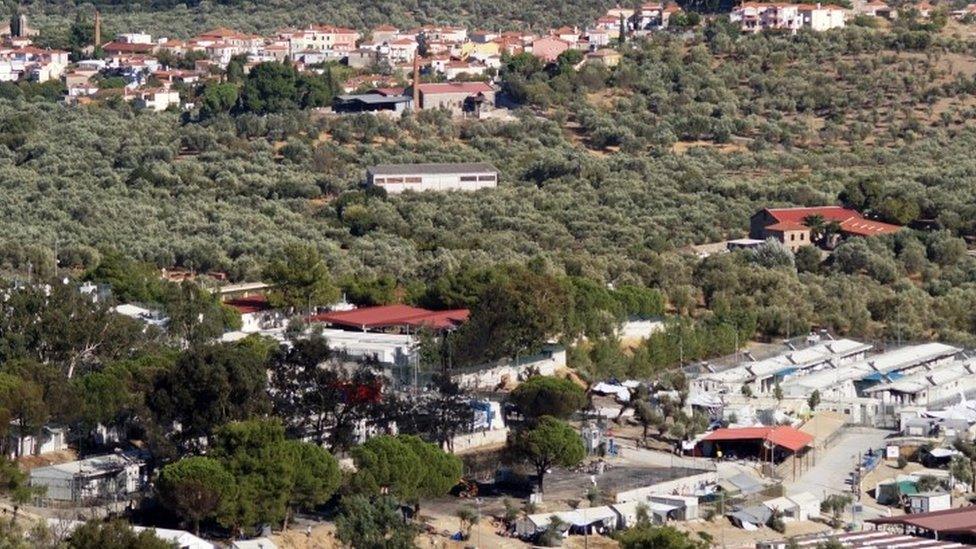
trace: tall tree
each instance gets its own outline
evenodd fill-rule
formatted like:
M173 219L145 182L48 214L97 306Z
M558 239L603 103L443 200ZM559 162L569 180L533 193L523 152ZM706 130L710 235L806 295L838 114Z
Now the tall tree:
M163 467L156 485L157 492L163 505L191 524L195 533L199 535L200 521L216 517L222 504L234 495L235 479L218 460L207 457L189 457Z
M129 524L121 520L114 520L104 523L91 520L74 530L67 540L67 548L72 549L172 549L172 544L156 536L154 531L149 529L136 533Z
M408 435L374 437L352 451L357 470L352 485L365 492L374 494L389 493L403 501L417 502L421 499L443 496L460 481L462 470L460 460L455 456L446 453L435 445L424 442L417 437Z
M976 445L971 441L959 438L955 441L954 446L968 462L970 470L969 478L971 485L971 490L976 492Z
M336 519L336 536L346 545L360 549L411 549L415 547L414 539L418 532L416 526L405 521L396 501L390 497L384 496L372 499L362 494L343 497L339 515Z
M571 380L549 376L535 376L522 383L510 394L509 401L516 405L521 413L530 418L538 418L544 416L550 416L562 419L566 419L586 405L587 401L586 395L583 389Z
M470 363L482 360L493 360L516 357L522 354L537 352L548 339L561 331L563 319L569 313L569 298L565 286L553 276L536 272L524 267L508 268L489 283L472 312L470 320L461 328L456 350L461 361Z
M182 429L174 435L181 444L191 444L200 437L211 437L215 428L230 421L243 420L266 412L270 409L267 391L266 359L261 349L245 342L234 344L218 344L192 347L181 354L174 367L159 377L149 398L150 407L161 424L178 422Z
M21 456L22 442L25 437L39 435L50 416L49 408L44 399L42 387L36 383L11 374L0 373L0 417L6 421L16 432L17 447L14 455Z
M332 455L320 446L308 443L296 441L286 441L284 445L285 454L292 467L293 478L288 503L291 514L299 510L309 510L329 500L338 489L342 480L342 476L338 462Z
M310 443L286 440L284 428L277 421L263 420L228 423L217 431L212 456L221 462L235 480L237 489L233 499L221 507L219 521L235 530L248 529L261 523L282 524L286 526L292 511L300 509L310 509L329 500L338 488L341 476L337 462L333 456L320 447Z
M271 392L275 414L283 420L290 435L298 437L310 437L319 444L327 444L333 452L344 451L353 445L353 427L359 419L376 419L375 409L378 405L382 381L371 363L363 363L350 371L340 361L331 362L332 354L325 339L317 334L306 338L296 338L290 348L280 347L271 356Z
M269 300L275 307L285 307L295 310L306 310L311 306L332 304L340 298L339 290L333 283L327 267L320 254L314 247L297 245L288 245L283 251L283 255L270 263L265 271L265 276L274 286L268 293Z
M542 417L535 427L517 432L512 441L513 450L524 459L535 467L540 491L544 491L544 477L547 471L554 466L572 467L582 461L585 456L585 449L580 434L567 423L552 417Z
M48 287L38 285L23 287L10 287L6 288L5 314L0 315L0 358L3 362L20 358L31 358L43 364L56 364L65 377L72 378L79 369L85 372L97 369L107 361L124 357L154 341L151 333L145 333L142 323L115 313L105 303L94 303L70 284L55 283Z

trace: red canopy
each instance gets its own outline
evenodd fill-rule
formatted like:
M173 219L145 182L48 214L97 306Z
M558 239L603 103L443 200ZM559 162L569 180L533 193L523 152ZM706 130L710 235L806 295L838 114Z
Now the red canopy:
M365 330L399 326L404 327L426 327L441 330L455 328L468 319L469 313L468 309L462 309L442 311L433 311L399 304L393 305L360 308L347 311L338 311L314 315L310 320Z
M790 450L795 452L807 446L814 440L813 436L788 426L779 426L775 427L722 428L714 431L701 440L715 442L727 441L762 440Z

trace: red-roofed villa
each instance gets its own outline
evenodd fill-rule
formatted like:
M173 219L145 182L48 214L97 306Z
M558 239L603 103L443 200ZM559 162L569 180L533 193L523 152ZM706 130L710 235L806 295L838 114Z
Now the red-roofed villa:
M819 235L814 233L825 228L809 227L811 218L819 218L828 227L833 225L837 237L868 236L890 234L901 230L899 226L865 218L855 210L838 206L825 206L823 207L766 208L753 215L750 221L750 238L762 240L773 238L783 243L794 252L803 246L813 244ZM826 245L831 246L837 243L828 239Z

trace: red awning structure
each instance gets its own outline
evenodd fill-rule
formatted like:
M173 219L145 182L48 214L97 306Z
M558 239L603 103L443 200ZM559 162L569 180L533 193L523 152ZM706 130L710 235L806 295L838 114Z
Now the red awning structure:
M364 330L390 328L390 327L419 328L424 327L437 330L448 330L456 328L468 319L470 312L466 309L461 309L442 311L435 311L403 305L388 305L382 306L360 308L347 311L337 311L315 315L311 317L311 321L327 323L333 325Z
M911 527L941 534L952 534L972 536L976 534L976 505L953 509L883 518L870 519L866 521L878 525L900 525L904 527Z
M702 439L702 441L714 442L733 441L748 441L752 440L768 442L774 445L796 452L813 443L814 437L808 434L788 426L778 426L776 427L721 428L714 431Z
M241 314L246 314L259 312L271 309L266 297L262 293L248 297L244 297L227 300L224 304L234 308Z

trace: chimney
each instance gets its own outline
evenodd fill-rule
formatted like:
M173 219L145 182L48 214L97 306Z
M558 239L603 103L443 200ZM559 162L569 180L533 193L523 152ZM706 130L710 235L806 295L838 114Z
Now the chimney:
M416 51L413 58L413 78L412 82L413 108L415 110L420 110L419 91L418 87L419 83L419 56Z
M100 12L96 9L94 17L94 47L96 48L100 47L101 43L101 23Z

